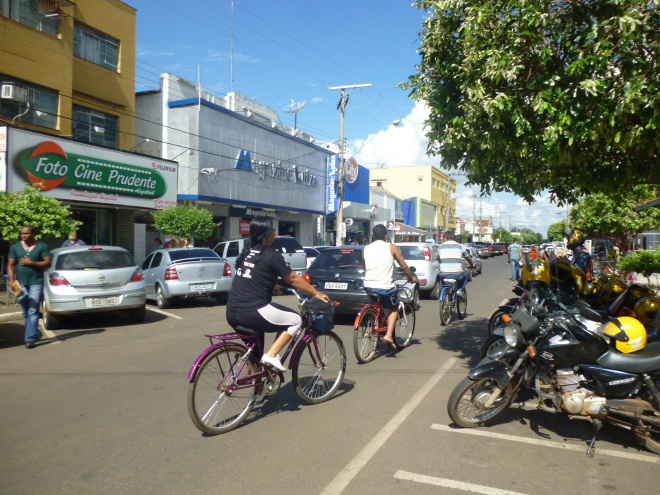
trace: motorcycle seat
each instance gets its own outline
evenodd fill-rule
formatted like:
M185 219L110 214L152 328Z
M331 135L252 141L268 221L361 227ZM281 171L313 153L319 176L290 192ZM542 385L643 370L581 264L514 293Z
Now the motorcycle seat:
M647 373L660 370L660 341L645 345L647 346L642 350L627 354L611 349L597 359L597 364L603 368L632 373Z

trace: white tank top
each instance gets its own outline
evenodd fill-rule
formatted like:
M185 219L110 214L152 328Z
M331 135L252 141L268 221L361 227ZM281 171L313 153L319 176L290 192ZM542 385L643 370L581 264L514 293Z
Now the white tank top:
M390 251L390 245L384 241L379 240L371 243L364 248L364 258L366 271L364 282L364 287L383 289L390 289L394 287L392 280L392 276L394 265L394 258Z

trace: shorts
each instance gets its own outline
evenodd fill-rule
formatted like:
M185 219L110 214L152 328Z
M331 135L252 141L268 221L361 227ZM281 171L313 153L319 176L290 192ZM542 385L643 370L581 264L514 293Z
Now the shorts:
M377 294L381 296L381 304L383 308L387 308L389 309L396 308L398 304L398 290L395 286L391 289L385 289L373 288L365 287L365 292L370 293Z

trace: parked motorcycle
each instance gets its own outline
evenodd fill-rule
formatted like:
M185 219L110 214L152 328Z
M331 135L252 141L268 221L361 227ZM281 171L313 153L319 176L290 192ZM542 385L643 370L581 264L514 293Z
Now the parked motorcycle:
M525 291L528 299L514 311L504 329L504 341L490 350L488 355L454 388L447 405L449 416L460 427L474 427L492 424L506 412L523 388L531 390L539 399L539 408L550 413L564 412L571 416L589 419L595 428L587 453L591 458L597 433L606 422L630 431L648 449L660 455L660 342L645 346L646 332L640 322L630 317L613 318L602 323L602 315L582 302L579 315L570 313L559 305L545 299L542 291ZM592 322L590 329L584 321Z

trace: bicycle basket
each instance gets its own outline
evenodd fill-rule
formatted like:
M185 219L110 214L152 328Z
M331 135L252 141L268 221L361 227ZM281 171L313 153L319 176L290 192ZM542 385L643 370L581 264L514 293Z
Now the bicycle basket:
M328 332L334 328L334 319L335 307L331 304L325 303L317 299L313 299L304 305L303 310L308 319L311 329L319 333Z

